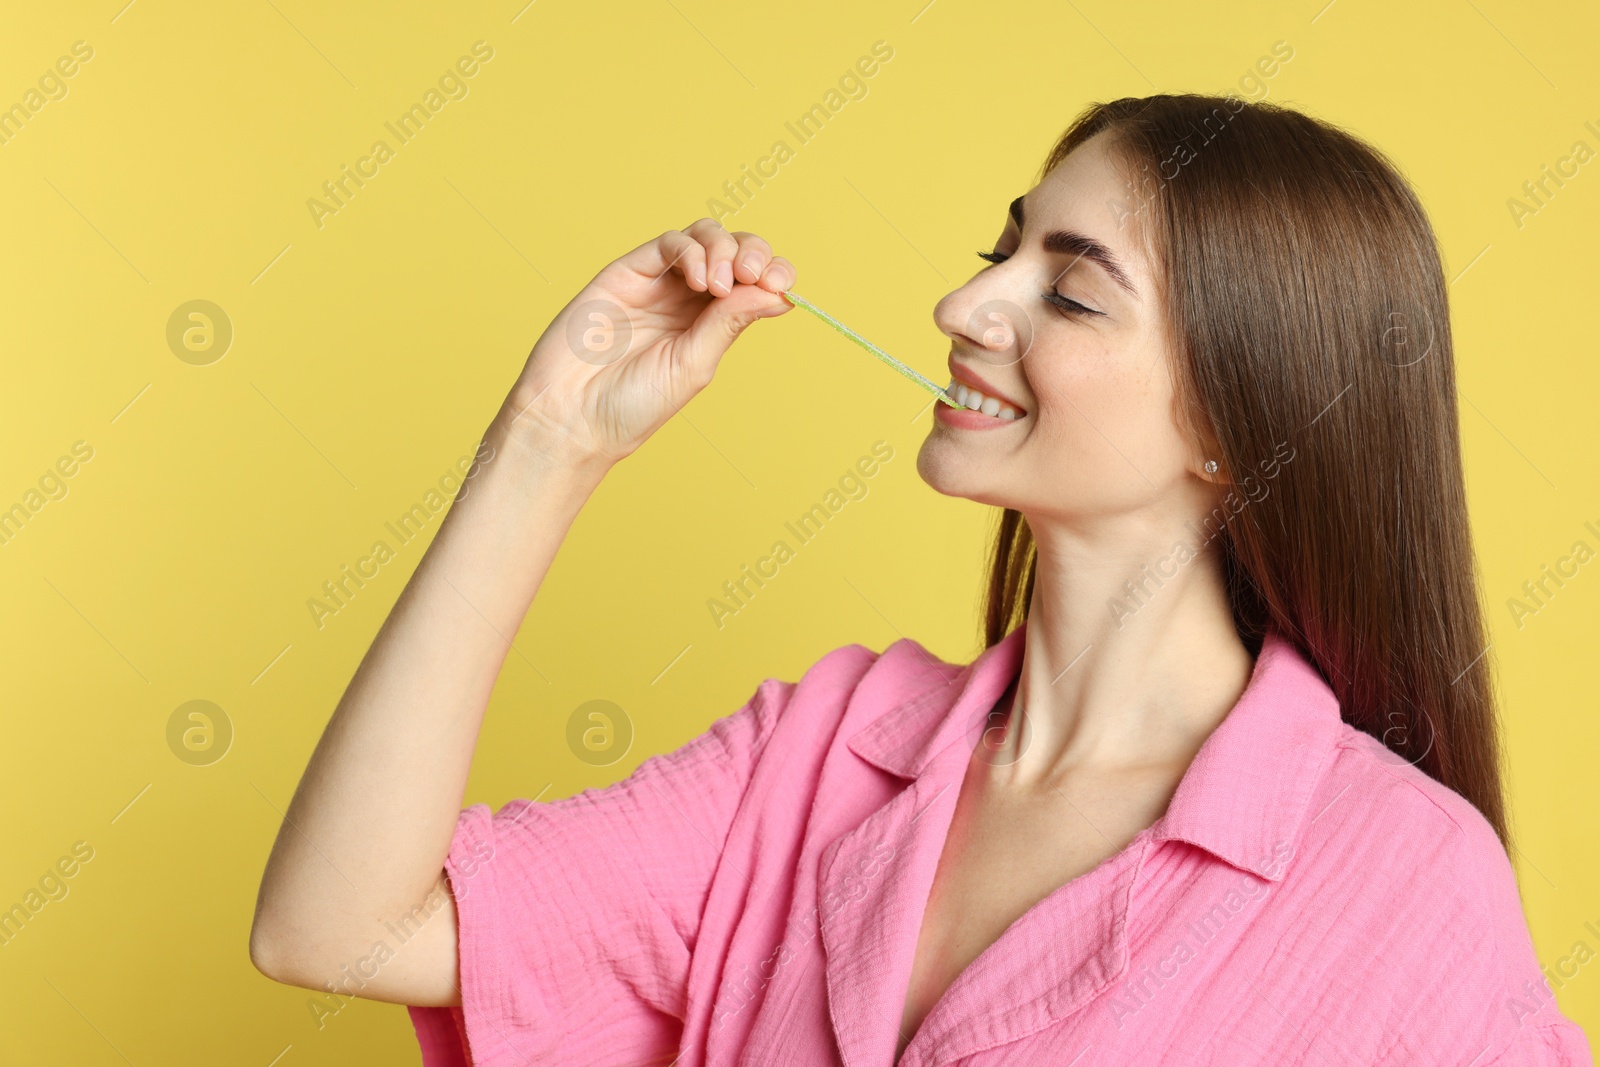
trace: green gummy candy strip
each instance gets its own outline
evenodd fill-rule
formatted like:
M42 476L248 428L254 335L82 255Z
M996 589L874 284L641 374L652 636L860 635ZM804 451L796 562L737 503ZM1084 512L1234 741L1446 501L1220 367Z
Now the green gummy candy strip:
M789 291L782 291L781 295L791 303L809 311L900 373L934 394L936 398L951 407L962 407L947 394L945 389L893 357L802 297Z

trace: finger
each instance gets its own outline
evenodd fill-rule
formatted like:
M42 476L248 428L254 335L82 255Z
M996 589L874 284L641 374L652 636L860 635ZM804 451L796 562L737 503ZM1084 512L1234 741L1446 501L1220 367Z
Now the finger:
M738 281L752 285L758 281L772 256L772 251L768 242L753 233L738 231L732 234L738 243L738 250L733 263L734 276Z
M739 248L738 241L713 219L703 217L687 228L686 232L703 244L706 250L706 268L709 281L708 290L715 296L725 296L732 291L734 281L732 261Z
M705 291L707 287L707 271L704 246L699 241L682 231L674 230L663 234L659 239L660 252L666 262L666 269L676 270L681 273L690 288L697 291Z
M793 288L797 277L796 269L790 261L780 256L775 256L770 261L763 272L757 284L764 288L774 292L786 291Z
M740 335L758 319L772 317L790 309L790 305L782 298L753 286L741 286L727 297L709 301L685 336L687 357L701 380L709 380L722 356Z
M674 271L680 274L692 289L705 290L704 248L698 241L677 230L669 230L629 251L617 260L616 264L628 270L641 279L652 282L658 282Z

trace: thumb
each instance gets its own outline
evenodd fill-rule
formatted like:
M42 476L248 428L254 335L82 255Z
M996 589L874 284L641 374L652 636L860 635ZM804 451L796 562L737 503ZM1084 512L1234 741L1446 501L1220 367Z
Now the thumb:
M740 283L727 296L715 299L705 307L692 328L696 347L703 347L718 356L730 346L746 328L759 319L780 315L791 309L792 305L779 294L756 285Z

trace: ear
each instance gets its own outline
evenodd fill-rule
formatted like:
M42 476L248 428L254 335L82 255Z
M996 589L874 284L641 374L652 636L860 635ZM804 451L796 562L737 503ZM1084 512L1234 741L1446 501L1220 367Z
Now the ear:
M1184 412L1178 393L1175 389L1173 397L1174 420L1181 436L1187 441L1187 466L1190 472L1203 481L1215 486L1224 486L1233 484L1228 474L1228 467L1212 426L1204 415L1195 411ZM1215 470L1206 470L1207 461L1215 462Z
M1201 480L1214 485L1226 485L1231 483L1228 473L1228 467L1219 444L1210 432L1196 434L1193 439L1189 456L1190 469ZM1215 464L1215 470L1206 470L1208 462Z

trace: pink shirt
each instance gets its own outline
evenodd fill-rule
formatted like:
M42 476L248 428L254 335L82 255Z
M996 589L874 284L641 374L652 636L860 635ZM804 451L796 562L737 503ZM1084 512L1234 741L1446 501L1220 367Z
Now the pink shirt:
M678 750L646 760L628 780L559 801L466 807L445 864L459 910L461 1008L409 1008L427 1067L551 1064L803 1067L892 1065L919 925L964 773L988 713L1020 668L1025 625L966 665L947 665L907 638L878 654L856 643L828 653L796 683L767 678L745 706ZM1510 864L1489 825L1471 805L1341 720L1334 693L1290 642L1269 633L1243 696L1201 748L1162 818L1093 870L1057 888L1017 920L958 977L924 1020L900 1062L905 1067L1130 1064L1294 1065L1447 1064L1456 1067L1593 1064L1584 1032L1559 1012L1533 950Z

